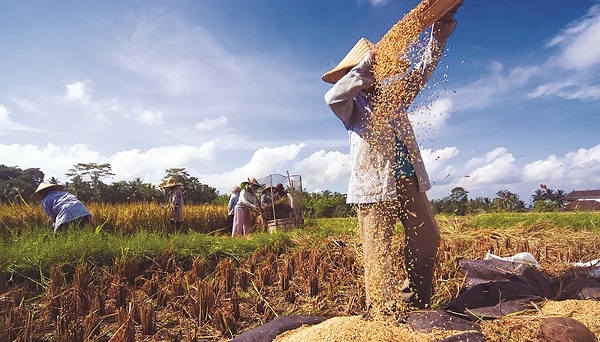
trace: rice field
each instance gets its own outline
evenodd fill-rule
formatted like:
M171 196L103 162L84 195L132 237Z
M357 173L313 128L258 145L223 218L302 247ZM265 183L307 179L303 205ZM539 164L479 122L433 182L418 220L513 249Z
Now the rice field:
M111 232L120 232L126 234L134 234L141 231L161 232L170 230L170 208L166 205L154 202L147 203L113 204L90 203L85 205L91 213L93 225L103 230ZM23 231L46 227L50 229L51 223L40 205L14 204L0 203L0 236L5 236ZM184 205L184 220L181 231L191 231L203 233L209 233L222 230L226 227L227 208L223 206L205 204L207 205Z
M309 220L302 229L271 234L258 232L250 236L232 238L220 232L227 214L219 207L190 208L187 218L201 221L205 216L210 222L182 232L167 232L168 222L160 219L160 210L150 210L142 205L126 206L91 206L92 214L105 220L93 227L56 236L52 234L47 220L39 209L7 206L0 208L1 241L0 260L0 341L156 341L226 341L244 331L268 322L276 317L292 314L348 317L361 314L364 309L362 262L354 218ZM464 259L482 259L489 250L503 257L526 251L532 253L548 273L557 274L571 267L572 263L597 258L600 247L600 213L568 213L532 214L488 214L463 217L437 216L443 238L436 269L434 307L440 307L456 296L464 284L464 276L457 268L458 261ZM490 336L510 336L491 340L518 341L504 321L487 327ZM399 224L391 253L398 253L402 246L403 230ZM399 269L398 278L404 276Z

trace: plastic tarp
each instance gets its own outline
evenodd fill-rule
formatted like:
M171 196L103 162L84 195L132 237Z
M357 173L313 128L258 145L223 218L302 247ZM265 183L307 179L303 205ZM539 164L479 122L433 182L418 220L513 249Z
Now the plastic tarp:
M574 268L559 276L553 277L544 273L539 264L530 253L519 253L511 257L501 257L488 253L484 260L463 260L459 262L459 267L466 277L466 288L443 309L410 312L406 323L415 330L430 332L433 328L458 331L456 335L447 338L439 342L466 341L486 341L479 329L478 320L495 318L532 308L538 303L548 300L587 299L600 300L600 279L594 276L599 266L596 259L588 263L574 264ZM248 330L231 340L235 342L245 342L272 341L277 335L304 325L315 325L329 318L322 316L307 316L291 315L281 316L261 326Z
M466 289L450 302L445 309L450 312L477 319L484 318L495 318L534 307L536 303L546 300L586 299L600 299L600 280L591 276L588 268L573 269L558 277L552 277L544 273L534 262L521 262L521 259L514 260L491 257L484 260L463 260L459 262L459 268L466 276Z

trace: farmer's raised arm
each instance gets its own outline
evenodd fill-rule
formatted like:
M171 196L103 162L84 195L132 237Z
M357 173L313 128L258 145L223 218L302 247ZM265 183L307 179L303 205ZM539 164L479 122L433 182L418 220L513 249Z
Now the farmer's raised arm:
M362 114L355 104L354 99L360 91L368 88L373 84L374 80L372 69L373 62L369 51L359 64L354 67L346 74L340 78L324 96L326 102L338 118L343 122L346 129L351 125L358 115Z
M429 42L419 63L413 69L407 77L407 90L403 99L404 103L408 106L412 103L417 94L423 89L436 68L443 53L446 42L450 35L454 32L456 25L454 18L455 9L447 14L439 20L435 22L432 28Z

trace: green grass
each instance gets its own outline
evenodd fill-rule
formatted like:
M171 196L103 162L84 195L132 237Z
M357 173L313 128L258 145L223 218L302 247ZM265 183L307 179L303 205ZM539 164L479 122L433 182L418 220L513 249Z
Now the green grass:
M287 246L293 246L298 240L310 246L320 246L328 237L343 235L356 235L357 218L335 218L333 219L311 219L306 221L304 228L285 233L258 233L245 237L231 237L227 235L205 234L195 232L172 234L143 230L131 235L117 232L107 232L98 227L88 227L83 229L67 231L56 235L43 226L19 230L20 234L11 234L0 240L0 271L6 279L28 279L43 287L52 267L83 263L96 267L112 267L116 261L132 257L142 260L153 260L159 258L167 253L176 259L195 258L202 258L213 261L223 257L230 257L242 261L255 251L265 248L277 251ZM506 213L484 214L461 217L438 216L439 225L453 225L464 231L487 228L499 229L513 227L548 226L563 227L576 230L586 230L600 233L600 213L575 212L571 213ZM397 229L402 230L400 223Z
M504 228L515 227L532 226L545 223L549 223L554 226L568 228L576 230L585 230L589 231L600 232L600 212L549 212L545 213L491 213L468 216L465 217L468 226L474 228Z
M142 231L133 235L125 235L117 233L107 233L92 226L81 229L64 232L56 235L44 228L33 229L21 235L14 235L0 242L0 270L7 279L28 279L43 286L52 268L56 266L84 263L98 267L111 267L116 261L134 256L140 260L155 259L167 253L178 259L193 258L215 259L224 255L242 260L255 250L262 248L278 249L291 244L290 235L280 233L274 234L260 233L247 237L239 237L219 236L194 232L173 234L166 234Z
M355 234L357 227L357 219L354 217L348 217L346 218L329 218L311 219L307 220L303 230L309 233L316 238L324 238L337 235L344 234L348 235Z

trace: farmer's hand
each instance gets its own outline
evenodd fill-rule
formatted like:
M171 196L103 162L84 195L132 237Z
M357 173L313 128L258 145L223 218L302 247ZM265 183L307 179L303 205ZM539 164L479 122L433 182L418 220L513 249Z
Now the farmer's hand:
M454 15L455 15L459 7L462 5L463 1L462 0L458 3L438 20L438 23L442 23L455 21L454 19Z
M433 24L433 32L435 36L439 39L444 39L454 32L457 23L454 17L455 13L462 4L462 0L456 5L443 16Z
M372 61L375 61L377 52L377 45L373 45L370 50L370 56Z

